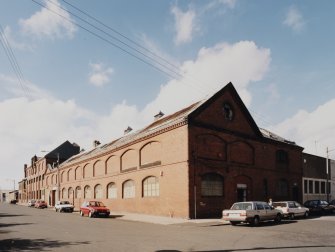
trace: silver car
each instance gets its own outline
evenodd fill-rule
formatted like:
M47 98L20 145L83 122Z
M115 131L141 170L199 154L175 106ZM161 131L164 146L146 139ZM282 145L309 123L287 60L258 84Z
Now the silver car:
M233 204L231 208L227 210L223 210L222 215L223 220L228 221L233 225L235 225L243 222L251 224L255 226L259 225L259 222L272 220L276 223L280 222L282 218L282 212L279 210L274 208L265 202L259 201L251 201L249 202L237 202Z
M277 209L282 211L284 217L288 217L289 219L293 219L296 217L305 217L305 218L309 216L309 209L303 206L297 202L295 201L282 201L278 202L273 202L272 205L273 206Z

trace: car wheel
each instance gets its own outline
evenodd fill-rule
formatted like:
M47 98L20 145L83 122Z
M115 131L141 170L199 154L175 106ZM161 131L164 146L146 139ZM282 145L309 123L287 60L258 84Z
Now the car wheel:
M289 216L289 219L292 220L295 218L294 212L293 214L292 212Z
M83 218L84 214L83 211L80 211L80 216L82 216Z
M255 216L253 219L251 224L254 226L258 226L260 222L260 220L258 216Z
M309 216L309 212L307 210L304 214L304 218L307 218Z
M241 222L235 221L230 221L230 224L234 226L240 223Z
M93 216L92 212L89 212L89 218L92 218Z
M275 223L280 223L281 221L281 214L277 214L276 218L274 220Z
M56 213L58 211L56 207L55 209Z

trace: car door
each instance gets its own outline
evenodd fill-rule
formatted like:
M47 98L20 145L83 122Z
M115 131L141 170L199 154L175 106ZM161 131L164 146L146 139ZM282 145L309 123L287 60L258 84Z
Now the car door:
M258 217L259 215L260 220L266 220L267 218L266 209L265 209L263 204L261 202L257 202L256 205L256 210Z
M277 213L272 207L271 209L271 206L266 203L263 203L263 206L266 211L266 218L267 220L274 219Z

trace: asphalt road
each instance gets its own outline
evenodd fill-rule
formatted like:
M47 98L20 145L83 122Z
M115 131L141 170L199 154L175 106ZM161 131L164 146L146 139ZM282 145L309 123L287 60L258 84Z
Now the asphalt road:
M278 225L269 222L257 227L252 227L248 225L232 226L219 221L196 223L192 222L172 225L163 225L121 220L116 216L112 216L108 219L80 217L78 213L57 213L51 210L29 208L25 206L5 204L0 204L0 251L134 251L202 251L206 252L213 251L277 251L335 251L335 215L290 221L286 220Z

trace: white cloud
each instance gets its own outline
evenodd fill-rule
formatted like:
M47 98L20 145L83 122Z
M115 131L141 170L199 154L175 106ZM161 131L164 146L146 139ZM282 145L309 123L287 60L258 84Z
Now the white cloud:
M6 26L4 30L4 34L3 35L12 49L14 48L16 49L23 50L27 50L31 51L33 50L32 46L21 42L19 42L13 37L11 28L8 26Z
M28 19L20 19L19 23L23 32L23 33L41 38L46 37L53 39L60 38L72 38L77 29L75 25L67 20L72 20L72 19L68 12L60 8L60 3L56 0L49 1L44 1L47 8L43 8L39 11L34 14Z
M103 64L99 63L90 63L91 70L89 78L89 82L94 85L97 86L102 86L110 82L110 77L114 72L114 70L113 69L109 67L105 67Z
M286 15L285 19L283 22L284 25L286 25L291 28L295 31L301 31L305 26L305 21L303 17L301 12L294 6L291 6L287 12Z
M171 11L174 16L175 20L175 29L176 31L175 44L178 45L184 44L192 41L194 33L197 29L195 22L196 15L194 10L189 10L185 12L182 12L177 6L173 6L171 10Z
M319 106L313 111L309 112L305 110L301 110L291 117L280 123L271 127L273 131L286 138L291 139L301 146L305 148L305 152L324 156L326 146L329 146L331 148L335 148L335 118L331 116L335 108L335 99L333 99L324 104Z
M0 73L0 84L9 95L17 97L25 97L33 99L44 98L52 99L50 98L52 98L50 93L46 90L42 89L30 82L22 79L19 80L18 77L14 77L5 75Z
M125 101L111 108L110 113L102 116L96 114L92 111L88 111L80 107L73 100L65 101L56 100L52 97L32 100L25 98L18 98L8 99L0 102L0 138L0 152L5 153L0 160L0 181L5 178L13 178L18 179L23 178L23 164L28 163L31 157L36 154L41 156L40 150L44 149L51 150L55 148L66 140L77 143L85 149L91 148L93 140L97 139L103 143L108 142L123 135L123 131L129 125L135 130L139 129L153 121L153 117L160 109L166 114L172 113L196 101L203 99L205 95L218 90L231 80L247 105L251 103L251 95L248 90L249 85L254 81L261 80L269 67L270 61L270 50L257 47L256 43L249 41L242 41L234 44L221 43L211 48L202 48L195 59L187 61L181 64L181 70L186 74L184 78L172 80L162 85L157 97L142 110L134 105L129 104ZM92 64L96 69L100 69L99 64Z

